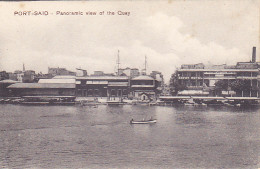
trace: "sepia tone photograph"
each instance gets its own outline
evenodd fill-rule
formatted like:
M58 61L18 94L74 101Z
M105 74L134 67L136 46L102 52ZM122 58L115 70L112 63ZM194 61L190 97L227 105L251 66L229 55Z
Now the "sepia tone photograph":
M215 169L219 168L234 169L260 169L260 26L260 0L254 0L170 0L166 1L11 1L0 1L0 168L9 169L19 168L40 169L52 168L63 169L140 169Z

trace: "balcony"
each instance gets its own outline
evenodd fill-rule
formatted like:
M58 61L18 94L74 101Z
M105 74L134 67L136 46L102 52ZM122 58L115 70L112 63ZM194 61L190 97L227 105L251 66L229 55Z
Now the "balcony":
M251 80L254 79L258 79L258 77L257 76L253 77L249 76L238 76L237 79L247 79Z
M218 80L227 79L236 79L236 77L232 76L225 76L221 77L204 77L204 79Z
M156 86L152 85L133 85L130 87L135 88L152 88Z

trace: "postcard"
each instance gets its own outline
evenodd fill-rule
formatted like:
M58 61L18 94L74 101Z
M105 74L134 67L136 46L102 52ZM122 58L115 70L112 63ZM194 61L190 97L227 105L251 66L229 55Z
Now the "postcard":
M259 142L260 116L259 112L260 96L260 54L259 0L218 0L170 0L168 1L4 1L0 2L0 168L7 168L259 168Z

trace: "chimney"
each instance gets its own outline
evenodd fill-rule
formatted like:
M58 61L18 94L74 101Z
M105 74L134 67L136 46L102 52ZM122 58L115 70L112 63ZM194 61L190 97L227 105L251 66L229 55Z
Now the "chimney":
M255 63L256 61L256 47L253 47L252 56L252 62Z

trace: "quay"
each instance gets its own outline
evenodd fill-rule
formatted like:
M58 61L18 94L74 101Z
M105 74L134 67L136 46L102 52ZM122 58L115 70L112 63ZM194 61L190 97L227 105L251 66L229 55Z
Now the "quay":
M189 106L206 105L234 105L238 106L247 105L255 105L259 104L260 96L260 62L256 62L256 48L253 46L252 59L248 62L239 62L235 65L204 65L203 63L191 64L184 64L173 73L168 85L165 82L162 73L158 71L153 71L148 75L146 71L146 67L140 72L135 68L128 68L122 69L118 67L116 74L107 74L102 71L94 71L94 75L88 75L86 70L81 69L77 69L77 73L69 71L64 68L50 68L47 75L40 74L35 79L35 71L27 70L23 67L23 71L15 71L15 73L0 72L1 77L0 86L0 103L19 103L28 105L32 104L47 105L70 105L79 104L83 106L100 104L113 105L135 104L153 106L158 105L177 104ZM146 64L146 56L145 58L145 66Z
M260 105L260 98L254 97L214 97L192 96L161 96L155 101L144 101L140 100L115 98L115 100L110 100L105 97L85 97L63 96L26 96L22 97L16 97L0 98L0 104L10 104L33 105L68 105L75 106L73 105L85 106L108 105L135 105L158 106L173 105L196 106L208 106L212 105L225 106L247 106Z

